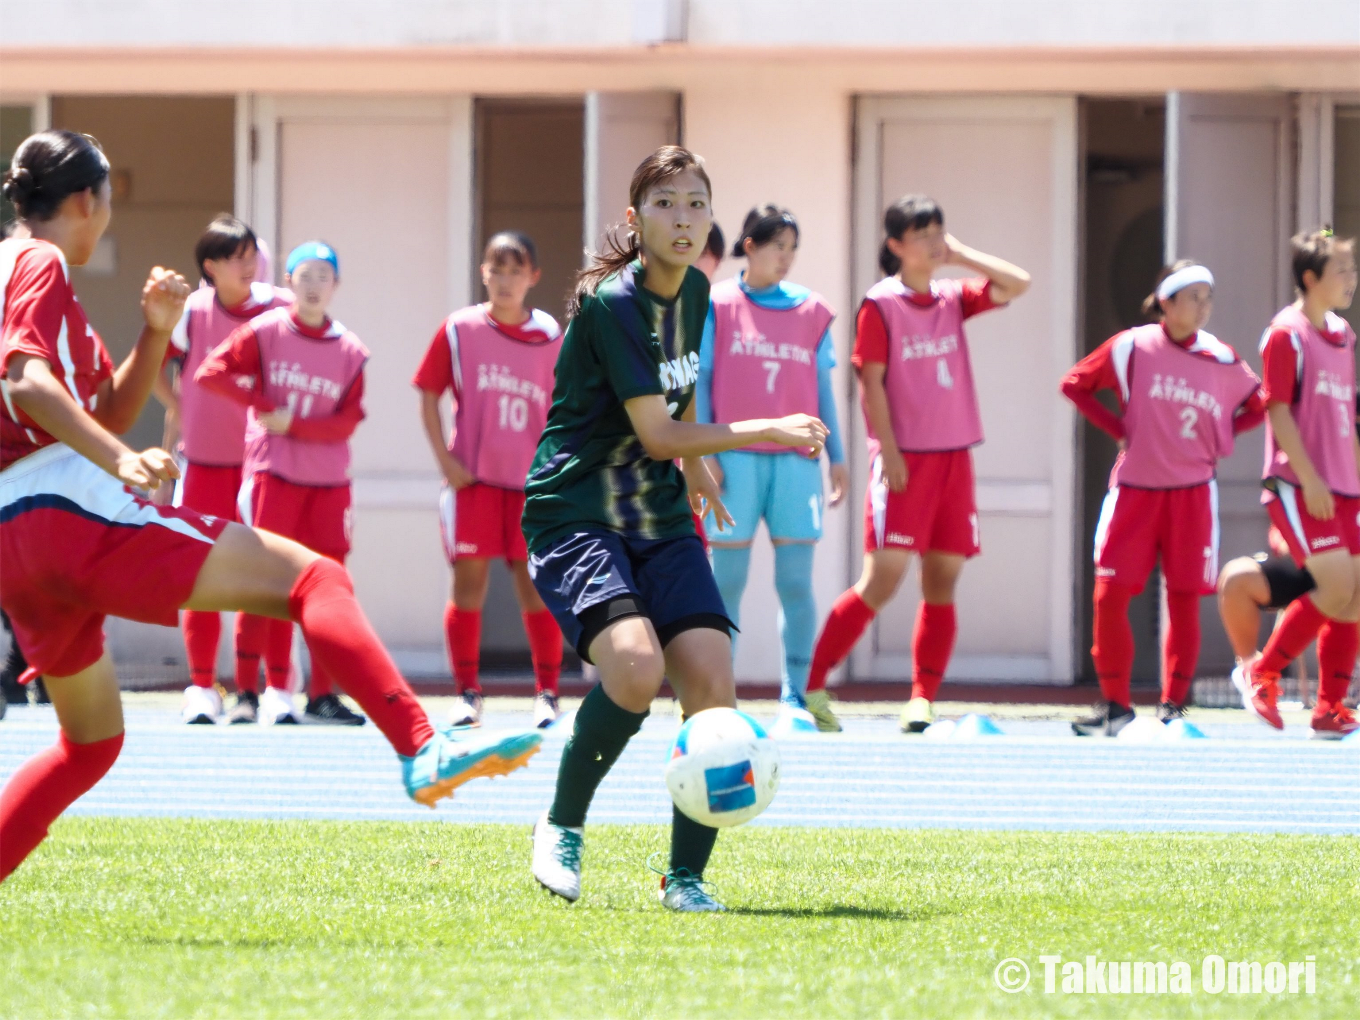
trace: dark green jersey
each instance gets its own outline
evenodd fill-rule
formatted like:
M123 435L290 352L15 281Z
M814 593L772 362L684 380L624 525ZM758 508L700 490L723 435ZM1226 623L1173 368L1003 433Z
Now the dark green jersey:
M690 267L675 299L668 302L644 289L644 267L638 260L600 283L595 294L582 300L579 312L569 323L557 363L552 405L527 481L523 528L530 550L537 551L564 534L599 527L642 539L665 539L694 533L684 477L673 461L656 461L648 457L622 404L628 399L653 394L665 396L672 418L681 419L693 397L698 371L698 352L709 301L709 284L702 273Z

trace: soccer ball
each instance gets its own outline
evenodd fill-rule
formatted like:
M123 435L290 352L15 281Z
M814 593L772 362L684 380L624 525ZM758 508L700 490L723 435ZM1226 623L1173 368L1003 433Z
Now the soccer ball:
M762 813L771 803L779 785L780 759L778 747L754 718L733 708L712 708L695 714L682 725L673 744L665 778L674 803L683 813L702 824L715 827L727 827L744 824Z

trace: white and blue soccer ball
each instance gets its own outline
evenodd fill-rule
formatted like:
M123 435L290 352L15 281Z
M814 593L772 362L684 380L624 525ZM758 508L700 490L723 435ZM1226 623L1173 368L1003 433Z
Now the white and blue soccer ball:
M761 814L771 803L779 786L780 757L777 745L754 718L733 708L705 709L684 722L673 743L665 779L675 805L691 819L712 827L728 827L746 823Z

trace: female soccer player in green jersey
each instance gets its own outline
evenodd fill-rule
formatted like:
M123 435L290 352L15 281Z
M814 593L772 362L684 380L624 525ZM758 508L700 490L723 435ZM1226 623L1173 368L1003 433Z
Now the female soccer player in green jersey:
M645 719L665 677L670 677L685 714L735 703L729 619L690 514L707 504L720 528L732 523L701 457L765 441L821 452L828 431L820 420L807 414L726 424L696 424L694 398L700 342L709 302L709 282L693 265L702 252L711 224L711 185L700 159L683 148L667 145L646 158L632 176L625 243L614 241L580 274L558 363L551 410L527 482L523 523L534 585L583 659L595 663L601 679L583 701L562 758L553 804L535 826L533 872L540 884L570 901L579 898L584 819L596 788ZM721 910L700 882L718 832L674 811L670 860L660 893L666 907L687 911Z

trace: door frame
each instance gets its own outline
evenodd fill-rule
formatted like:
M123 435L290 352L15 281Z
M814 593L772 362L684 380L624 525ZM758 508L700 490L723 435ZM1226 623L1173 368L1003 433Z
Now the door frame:
M1078 103L1076 95L1022 96L1001 94L984 96L869 95L857 97L854 119L854 146L851 291L844 307L857 307L864 292L881 277L876 263L881 231L882 127L884 120L904 114L924 120L994 119L1043 121L1053 124L1052 196L1053 264L1034 268L1055 279L1053 319L1061 332L1047 352L1054 362L1055 376L1076 361L1079 334L1078 253L1079 240ZM979 515L1049 518L1052 555L1048 602L1047 651L1042 655L956 655L949 673L1004 682L1070 684L1075 682L1075 547L1072 537L1077 517L1078 486L1077 422L1069 408L1058 409L1050 449L1051 476L1046 480L977 480L977 500ZM909 656L878 654L873 641L862 641L850 658L850 676L866 680L900 679L910 668ZM850 414L852 491L864 491L868 471L865 429L861 414ZM847 581L852 582L858 574L863 546L863 521L857 513L849 532Z

